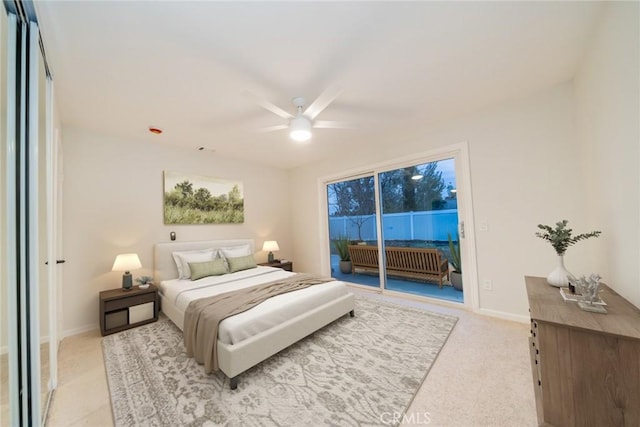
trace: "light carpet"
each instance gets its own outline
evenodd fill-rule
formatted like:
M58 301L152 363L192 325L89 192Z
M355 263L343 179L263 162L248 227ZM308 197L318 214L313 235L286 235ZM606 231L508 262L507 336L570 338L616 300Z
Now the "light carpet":
M345 316L240 375L238 389L230 390L227 377L221 373L205 375L203 368L185 354L180 330L164 316L157 322L105 337L102 342L115 426L153 425L157 426L210 425L241 426L302 426L319 425L342 426L393 426L409 405L455 325L458 318L356 296L356 317Z

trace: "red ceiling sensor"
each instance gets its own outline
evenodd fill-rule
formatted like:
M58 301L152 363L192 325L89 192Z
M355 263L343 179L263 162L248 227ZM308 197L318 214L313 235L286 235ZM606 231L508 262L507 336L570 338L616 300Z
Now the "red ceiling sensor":
M149 129L150 132L157 135L161 134L163 132L162 129L156 127L150 126Z

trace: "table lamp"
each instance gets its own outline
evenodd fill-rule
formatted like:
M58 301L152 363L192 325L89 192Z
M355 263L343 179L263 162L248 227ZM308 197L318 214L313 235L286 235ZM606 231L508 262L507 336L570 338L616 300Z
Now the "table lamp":
M277 241L265 241L262 250L265 251L269 251L268 257L268 261L269 263L274 262L274 256L273 251L279 251L279 247Z
M122 285L123 289L128 290L132 289L132 276L130 272L132 270L143 268L138 256L136 253L129 253L117 255L111 271L120 271L124 272L122 279Z

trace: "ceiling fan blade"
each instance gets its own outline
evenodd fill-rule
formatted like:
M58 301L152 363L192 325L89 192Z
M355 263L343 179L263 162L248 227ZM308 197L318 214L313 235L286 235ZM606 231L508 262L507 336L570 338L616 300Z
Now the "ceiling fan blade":
M342 91L341 87L335 86L331 86L322 93L316 99L304 112L303 114L307 117L312 120L318 115L332 102L339 96Z
M315 128L323 128L344 129L354 129L354 126L351 124L346 122L332 121L321 120L313 122L313 126Z
M260 132L261 133L275 131L285 129L287 129L289 126L285 124L281 125L277 125L266 127L256 129L256 132Z
M290 119L294 117L293 115L274 104L248 91L244 91L243 94L253 99L258 105L267 110L275 114L284 119Z

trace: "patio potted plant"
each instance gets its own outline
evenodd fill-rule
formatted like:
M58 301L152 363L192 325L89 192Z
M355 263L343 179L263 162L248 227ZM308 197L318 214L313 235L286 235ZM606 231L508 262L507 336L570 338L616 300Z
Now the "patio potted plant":
M568 223L567 219L556 223L554 228L546 225L538 224L538 228L544 232L536 232L535 235L550 242L558 257L558 266L547 277L547 281L550 285L558 287L564 287L568 285L570 273L565 269L563 257L568 247L580 241L593 237L598 237L602 231L594 231L587 233L580 234L576 236L572 236L572 229L566 227Z
M453 241L450 232L448 238L450 253L450 259L449 261L453 269L450 274L450 279L453 286L456 290L461 291L463 290L461 263L460 247L459 242L459 237L457 234L457 244Z
M344 274L348 274L352 272L352 265L350 256L348 248L350 241L348 237L343 235L339 235L334 241L334 245L338 254L340 259L339 266L340 271Z

